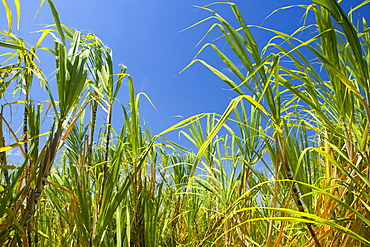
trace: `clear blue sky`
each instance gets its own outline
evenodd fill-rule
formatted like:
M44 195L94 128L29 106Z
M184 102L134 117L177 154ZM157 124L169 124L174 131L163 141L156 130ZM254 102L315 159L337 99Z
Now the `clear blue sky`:
M180 71L191 61L199 48L194 47L212 24L211 20L184 32L178 33L183 29L209 16L209 12L195 8L193 5L205 5L213 1L179 0L112 0L108 1L96 0L54 0L57 9L62 23L72 28L86 32L92 31L106 44L112 48L117 72L119 63L126 65L135 82L137 92L142 91L148 95L158 110L156 112L143 97L141 113L141 118L149 123L154 135L176 123L181 119L174 117L180 115L185 118L197 114L207 112L215 112L221 114L231 100L236 94L228 90L227 86L209 71L200 64L196 64L181 74L174 76ZM274 9L285 6L297 4L306 4L312 2L307 0L240 0L235 1L248 24L261 25L289 33L302 24L303 9L295 8L280 12L265 20ZM21 36L32 43L39 35L29 33L44 27L38 24L52 24L53 20L46 0L44 6L38 16L34 19L37 8L38 1L22 1L22 13ZM200 56L219 69L225 67L212 50L209 48ZM271 34L265 31L252 29L261 48L265 45ZM228 19L234 20L228 5L219 5L212 7ZM348 10L349 6L354 6L363 1L357 0L345 0L341 3ZM126 87L123 87L119 100L124 103L128 103ZM216 31L202 42L209 42L220 34ZM224 39L216 42L221 49L227 50ZM0 19L3 28L7 28L3 10ZM43 61L42 67L47 69L55 62ZM115 116L117 122L121 116Z

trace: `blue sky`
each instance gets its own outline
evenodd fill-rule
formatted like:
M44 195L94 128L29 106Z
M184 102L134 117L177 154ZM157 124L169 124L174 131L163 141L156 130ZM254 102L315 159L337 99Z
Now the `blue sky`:
M185 28L209 16L209 12L194 7L193 5L206 5L213 1L179 0L113 0L109 1L95 0L53 0L57 9L62 23L72 28L85 32L93 32L106 44L112 48L117 72L120 64L126 65L135 82L136 92L143 91L150 97L155 106L157 111L143 98L141 108L141 117L152 129L153 135L158 133L181 120L178 116L186 118L198 113L213 112L221 114L227 106L230 100L237 95L228 89L226 85L201 64L195 64L183 73L177 75L193 58L201 46L194 47L214 21L210 20L186 31L179 32ZM302 24L303 8L294 8L276 13L271 18L265 19L274 9L295 4L307 4L312 2L307 0L241 0L235 1L248 24L260 25L285 32L290 33ZM48 24L52 24L53 20L46 1L38 16L34 18L38 5L38 1L22 1L22 23L19 35L31 43L37 39L38 35L29 33L39 29ZM212 65L220 69L225 67L212 50L209 48L200 56ZM212 8L219 12L232 23L236 23L228 5L217 5ZM260 46L264 46L272 34L256 29L252 29ZM355 6L362 1L356 0L344 0L342 4L347 9L351 6ZM124 104L128 103L127 90L123 87L119 99ZM219 36L220 32L215 31L201 43L209 42ZM221 38L217 43L222 51L228 52L227 46ZM45 70L49 70L54 61L43 61L41 65ZM6 19L2 14L0 20L4 28ZM120 115L113 118L119 122Z

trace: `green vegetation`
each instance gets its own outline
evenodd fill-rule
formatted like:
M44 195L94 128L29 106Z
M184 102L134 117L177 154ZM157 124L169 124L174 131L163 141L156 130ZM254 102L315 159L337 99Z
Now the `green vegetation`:
M314 15L315 23L305 24L292 34L286 34L269 29L274 35L264 47L259 47L235 4L224 3L232 9L239 24L236 28L212 10L212 6L199 7L211 12L215 21L210 30L217 28L223 33L222 37L235 54L225 54L213 44L205 44L199 52L208 47L214 50L234 75L229 77L206 61L195 59L188 66L196 62L202 63L240 95L230 102L223 115L209 114L196 115L155 136L140 124L139 109L140 95L148 98L144 93L135 94L133 81L124 66L118 74L113 73L112 58L109 48L93 34L84 35L61 24L52 1L47 0L56 23L39 31L40 39L33 47L11 32L12 25L11 10L7 8L9 30L2 30L0 46L8 49L0 68L1 99L13 84L23 94L22 99L14 102L1 102L0 141L0 246L370 246L370 155L369 151L370 87L370 33L365 19L352 20L352 11L346 15L335 0L313 0L313 4L299 7L306 9L306 15ZM118 92L123 81L128 83L130 103L122 107L124 123L116 128L111 120ZM37 66L39 49L47 50L55 59L56 90ZM198 153L192 153L165 138L165 134L171 131L181 131L198 149ZM49 94L49 100L37 103L31 89L32 82L37 79ZM11 116L4 114L15 104L24 106L24 115L17 121L10 121ZM14 164L6 153L14 149L19 149L23 157L19 164ZM55 35L54 48L41 46L48 33ZM96 113L106 114L106 123L100 130L96 126ZM15 143L5 143L4 132L11 132ZM299 34L308 30L314 35L302 41ZM246 74L239 70L238 64L243 64ZM228 134L219 134L222 127Z

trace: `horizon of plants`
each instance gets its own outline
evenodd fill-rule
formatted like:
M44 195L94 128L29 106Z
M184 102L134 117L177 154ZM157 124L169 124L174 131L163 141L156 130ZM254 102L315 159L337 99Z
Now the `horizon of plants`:
M336 0L313 0L311 4L294 6L305 9L304 17L313 16L313 23L305 23L291 34L247 24L234 2L216 3L196 8L209 12L213 15L189 27L194 28L210 19L214 20L205 36L217 28L233 53L226 54L214 43L205 43L184 70L199 62L216 75L238 94L229 104L223 114L205 113L190 117L156 135L151 134L148 127L141 124L139 110L141 97L151 100L144 92L135 93L133 80L126 67L122 65L118 73L113 70L112 51L93 33L84 34L62 24L52 0L47 1L55 23L38 30L39 39L33 46L12 32L13 25L20 29L21 2L14 0L15 12L5 0L4 4L9 30L0 30L0 46L3 50L0 74L0 246L260 246L370 246L370 157L369 153L370 83L370 35L365 16L354 19L353 13L369 1L363 1L346 14ZM38 55L41 50L48 52L55 60L54 79L50 79L39 67ZM209 62L198 58L204 49L212 49L234 76L228 76ZM165 137L168 132L177 132L187 138L197 149L195 153ZM231 9L238 24L237 28L211 8L220 3ZM250 31L251 27L270 31L273 36L262 48ZM129 102L126 106L116 100L123 82L128 84ZM38 84L46 91L48 98L40 102L32 89ZM112 122L116 108L120 108L124 117L122 126L115 126ZM9 152L18 149L22 156L20 163L12 162ZM22 96L9 102L4 95L15 91ZM51 35L54 41L53 47L45 47L45 38ZM105 123L100 126L98 116L105 114ZM15 107L22 110L22 115L11 114ZM273 11L288 11L290 6ZM265 169L257 169L256 164L263 165Z

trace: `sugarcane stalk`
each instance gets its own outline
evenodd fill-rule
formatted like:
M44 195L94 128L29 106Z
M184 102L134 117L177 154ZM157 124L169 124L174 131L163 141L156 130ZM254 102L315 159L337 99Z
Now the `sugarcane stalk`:
M0 117L0 147L6 146L5 145L5 140L3 134L3 112L4 106L1 106ZM4 174L4 179L7 186L11 185L10 184L10 181L8 171L7 169L2 169L2 170ZM6 164L6 152L2 152L1 154L0 152L0 164L5 166Z
M109 155L109 145L110 141L111 125L112 105L111 103L108 108L107 120L106 125L107 123L106 130L106 141L105 145L104 162L102 177L102 181L100 189L100 192L98 196L98 201L96 205L96 212L95 210L93 229L91 235L91 241L93 241L94 237L95 233L96 235L97 225L98 215L100 214L101 210L102 202L104 194L104 190L106 181L107 172Z
M94 101L91 104L91 112L90 131L88 144L87 155L87 165L90 166L92 162L92 153L94 137L95 129L96 117L98 102L97 104L96 100L92 100Z
M299 211L303 213L305 212L305 209L302 201L300 197L300 193L298 188L295 182L294 181L293 173L289 164L288 158L286 154L286 150L285 145L283 141L284 139L282 136L278 135L278 141L277 139L278 148L282 164L282 166L285 172L287 179L291 181L291 183L292 195L295 202ZM321 245L314 230L313 231L312 224L310 223L305 223L317 247L321 247ZM307 217L303 216L301 218L308 219Z
M20 224L24 229L28 229L27 228L31 219L34 215L37 204L39 200L44 189L46 179L48 177L58 149L62 134L62 125L63 124L59 123L56 130L53 135L51 135L47 146L45 150L45 155L42 161L36 181L35 189L30 189L28 198L29 198L23 211L21 217ZM11 247L15 246L17 242L15 236L10 245Z

